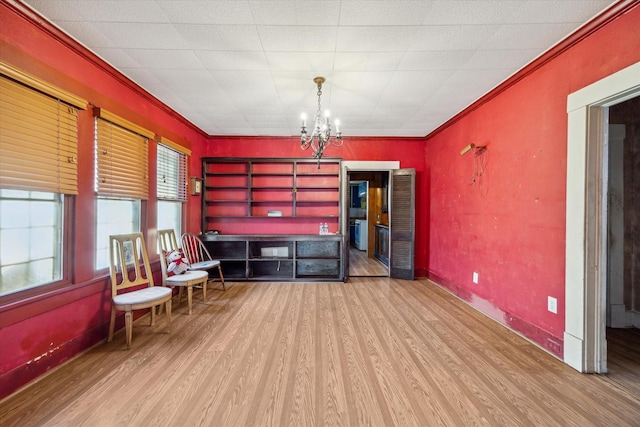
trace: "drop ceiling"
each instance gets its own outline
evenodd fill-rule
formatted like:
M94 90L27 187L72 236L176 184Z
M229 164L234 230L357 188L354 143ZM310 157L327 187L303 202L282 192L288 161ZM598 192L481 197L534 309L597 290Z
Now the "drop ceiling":
M300 113L314 114L317 103L314 76L325 76L321 106L340 119L344 136L425 136L615 2L598 0L436 0L432 1L370 0L247 0L26 0L32 8L209 135L290 136L300 133Z

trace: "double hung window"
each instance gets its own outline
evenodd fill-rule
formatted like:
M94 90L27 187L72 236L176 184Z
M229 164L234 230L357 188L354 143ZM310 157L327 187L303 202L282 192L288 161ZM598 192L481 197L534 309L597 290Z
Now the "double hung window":
M86 106L86 101L0 61L0 296L52 283L63 283L66 279L66 272L70 263L64 258L65 228L73 220L65 215L65 199L77 194L77 111Z
M148 141L154 134L140 127L106 111L94 108L95 121L96 173L95 185L97 196L96 253L95 266L98 271L109 266L109 235L139 232L142 228L141 220L142 205L148 198L149 179L148 174Z

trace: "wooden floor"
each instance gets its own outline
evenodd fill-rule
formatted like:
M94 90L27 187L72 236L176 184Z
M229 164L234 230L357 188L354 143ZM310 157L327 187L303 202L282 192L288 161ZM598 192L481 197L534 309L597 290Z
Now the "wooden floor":
M349 252L349 277L389 277L388 268L377 259L368 257L367 252L359 250L354 247L350 247Z
M175 309L171 334L165 332L165 317L160 315L156 328L149 327L146 317L135 323L132 350L126 351L123 333L117 333L112 343L100 345L0 403L0 426L11 426L431 426L435 425L458 426L627 426L640 424L640 396L637 389L630 389L606 376L581 374L489 319L426 280L405 281L382 278L363 278L344 283L230 283L226 292L210 291L205 305L198 291L193 315L187 316L185 302Z

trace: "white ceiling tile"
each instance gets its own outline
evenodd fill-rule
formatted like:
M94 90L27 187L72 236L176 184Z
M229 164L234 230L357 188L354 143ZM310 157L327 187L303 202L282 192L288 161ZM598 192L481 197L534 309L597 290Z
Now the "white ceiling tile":
M451 70L433 71L406 71L396 72L390 82L385 88L380 100L381 105L389 105L400 108L413 106L414 107L421 106L424 100L437 91L440 85L448 79L451 74Z
M275 0L265 1L260 0L256 1L248 1L256 24L261 25L296 25L296 19L295 2L291 1L283 1Z
M600 0L596 1L584 0L577 0L555 1L551 3L547 0L518 1L519 5L517 12L512 15L508 23L514 24L517 23L570 23L580 24L588 21L604 9L615 2L610 0Z
M235 25L251 25L255 23L249 5L246 1L230 0L218 0L214 1L208 0L192 0L188 2L172 0L157 0L156 2L161 9L171 18L171 22L178 24L212 24Z
M109 39L111 45L103 47L135 48L152 49L162 47L166 49L183 49L189 47L182 39L171 24L140 23L102 22L95 22L90 25Z
M276 52L301 51L298 38L296 31L298 27L294 26L261 26L257 28L263 49L268 52Z
M496 69L511 70L518 69L522 67L538 56L543 52L541 49L518 49L516 50L485 50L477 51L465 62L457 67L463 69Z
M313 70L320 70L324 67L332 67L334 63L334 53L326 52L267 52L266 55L270 68L276 71L309 71L311 75Z
M131 68L144 68L144 62L138 62L135 58L128 54L125 49L113 48L99 48L94 51L103 59L109 63L109 64L118 69Z
M265 53L261 51L257 52L239 51L197 51L196 53L204 67L210 70L269 70L269 65Z
M483 41L493 35L496 31L495 26L483 25L445 25L441 26L432 26L420 27L416 35L412 39L408 51L453 51L461 50L465 51L478 49L483 45Z
M157 5L155 1L135 0L83 0L80 2L74 2L69 4L74 6L85 21L96 22L108 22L113 23L117 22L136 23L168 23L169 19L166 13Z
M463 1L437 0L433 2L428 14L422 22L425 25L479 25L509 23L511 16L519 9L522 2L516 1L492 0L467 0Z
M362 27L346 27L340 26L338 32L337 51L344 52L404 52L414 45L416 38L421 36L422 31L421 27L416 26L404 27L399 26L381 27L368 26Z
M109 48L120 48L111 39L89 23L82 21L57 21L57 24L68 34L85 46L93 50L100 47Z
M156 69L203 69L204 67L194 52L190 50L174 50L152 49L126 49L125 52L139 64L142 64L145 68Z
M335 54L335 71L393 71L399 68L405 54L401 52L339 52Z
M204 25L174 24L177 35L184 40L188 47L194 50L219 50L258 51L263 49L256 28L252 26L236 25L231 26L219 25Z
M441 83L445 85L454 86L461 88L471 88L477 86L482 86L486 92L489 89L495 86L507 77L510 73L505 76L504 70L500 69L460 69L450 75L449 79L444 79Z
M223 50L255 51L262 50L262 44L256 28L253 26L235 25L220 25L215 27L223 44Z
M73 2L69 0L28 0L28 6L40 13L43 16L50 20L57 21L82 21L84 20L79 12L81 8L78 1Z
M338 34L338 27L326 27L318 26L310 27L288 26L261 26L257 28L260 39L262 48L268 52L309 51L316 51L335 52Z
M381 1L375 0L355 1L343 1L340 13L340 25L345 26L363 26L378 25L383 26L392 25L420 25L427 15L431 6L432 1Z
M296 18L296 25L315 26L328 26L337 27L340 22L340 10L345 1L337 0L331 0L327 1L317 0L311 1L299 0L295 2Z
M398 70L454 70L462 66L470 60L474 55L476 51L464 50L458 50L454 51L435 51L413 52L406 52L403 56L402 60L398 66Z
M501 25L496 27L494 35L485 39L480 49L485 50L516 49L541 49L546 50L571 33L576 28L576 24L566 23L558 24L530 24L508 25Z

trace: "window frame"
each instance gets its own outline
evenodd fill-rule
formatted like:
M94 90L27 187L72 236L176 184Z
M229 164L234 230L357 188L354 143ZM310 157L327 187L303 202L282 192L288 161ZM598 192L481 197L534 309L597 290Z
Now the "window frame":
M28 304L48 297L48 296L72 285L73 273L75 266L75 260L73 256L73 242L75 230L75 209L77 189L73 194L66 194L60 190L62 205L62 219L59 224L62 228L60 247L60 255L62 259L60 268L61 278L51 282L18 290L5 295L0 295L0 314L16 306ZM0 59L0 76L19 83L32 90L58 100L58 104L65 103L76 110L76 126L78 126L79 117L77 113L81 110L85 110L88 104L87 100L50 83L36 76L26 72ZM76 151L79 144L79 134L76 140ZM25 191L43 191L35 189L28 189ZM75 157L68 160L75 162Z
M62 258L61 275L61 279L44 284L23 289L4 295L0 296L0 312L2 312L1 308L13 305L20 302L27 303L38 297L43 297L51 293L67 287L73 284L71 279L73 269L75 265L72 249L73 245L71 244L74 230L72 219L75 205L75 197L71 195L63 195L62 199L63 207L62 211L63 217L61 224L63 228L62 233L62 247L61 254Z

